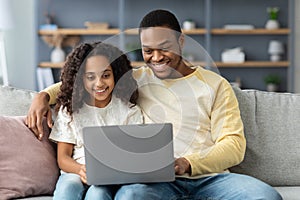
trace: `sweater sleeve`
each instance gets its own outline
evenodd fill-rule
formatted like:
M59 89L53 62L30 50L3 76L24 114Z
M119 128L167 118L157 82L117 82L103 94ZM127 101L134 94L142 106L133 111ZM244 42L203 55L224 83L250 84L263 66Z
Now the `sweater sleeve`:
M59 83L56 83L48 87L41 91L48 93L50 97L49 102L50 105L52 105L56 103L56 98L60 90L61 82L57 82Z
M195 176L203 174L215 173L222 172L227 169L233 166L239 164L243 160L245 152L246 146L246 141L244 135L243 124L240 115L240 111L238 106L238 102L234 93L229 83L224 81L217 90L215 98L213 103L211 115L211 134L214 144L210 149L204 156L197 152L186 156L183 156L191 163L191 176Z

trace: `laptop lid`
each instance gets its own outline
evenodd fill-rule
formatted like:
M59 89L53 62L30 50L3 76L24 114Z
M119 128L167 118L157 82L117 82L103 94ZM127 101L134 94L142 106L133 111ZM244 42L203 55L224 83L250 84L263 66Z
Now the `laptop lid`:
M175 181L173 141L173 137L172 124L168 123L163 123L161 124L122 125L108 126L84 127L83 132L87 177L88 184L93 185L106 185L115 184L138 183L163 182Z

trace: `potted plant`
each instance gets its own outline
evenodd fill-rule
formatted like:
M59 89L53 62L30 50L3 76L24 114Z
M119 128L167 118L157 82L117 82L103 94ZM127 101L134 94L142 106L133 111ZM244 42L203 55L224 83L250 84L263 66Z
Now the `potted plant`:
M278 7L269 7L268 6L267 11L269 15L269 18L265 26L266 29L277 29L281 26L280 25L278 21L278 17L279 9Z
M272 92L276 92L278 89L278 87L281 81L281 79L278 75L270 74L264 77L264 83L265 81L267 91Z

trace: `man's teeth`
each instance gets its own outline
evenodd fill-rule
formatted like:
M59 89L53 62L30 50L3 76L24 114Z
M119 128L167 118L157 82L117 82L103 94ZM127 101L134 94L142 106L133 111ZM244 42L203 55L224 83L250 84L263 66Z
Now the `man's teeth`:
M160 71L165 70L167 66L166 63L162 63L164 64L152 64L152 66L155 70Z
M158 68L161 67L165 66L165 64L153 64L153 66Z

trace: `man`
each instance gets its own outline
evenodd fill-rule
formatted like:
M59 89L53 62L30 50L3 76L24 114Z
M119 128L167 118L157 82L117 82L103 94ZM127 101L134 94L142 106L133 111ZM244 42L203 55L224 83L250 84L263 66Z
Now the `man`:
M124 185L116 192L115 199L236 199L269 199L276 200L282 199L278 193L270 186L254 178L248 176L230 173L227 169L240 163L244 158L246 143L237 100L229 83L223 78L213 72L205 70L201 67L189 67L181 57L184 40L179 23L173 14L165 10L153 10L141 20L139 32L144 60L147 66L141 67L134 70L134 75L139 85L140 96L138 102L144 113L146 122L172 122L174 131L175 172L177 176L175 181L170 183L134 184ZM50 94L42 92L35 97L27 118L27 124L36 134L42 136L41 117L46 115L51 126L51 115L48 100L54 101L59 86L45 90Z

